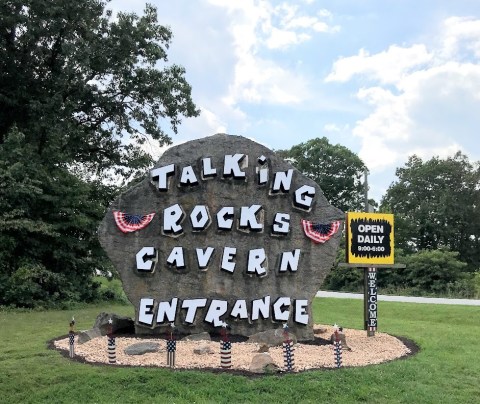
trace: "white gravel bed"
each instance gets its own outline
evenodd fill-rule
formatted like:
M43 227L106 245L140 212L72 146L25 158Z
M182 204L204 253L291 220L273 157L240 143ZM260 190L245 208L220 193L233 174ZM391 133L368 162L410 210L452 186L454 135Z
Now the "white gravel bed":
M410 353L410 349L406 347L402 341L395 337L384 333L376 333L374 337L367 337L365 330L344 329L348 346L352 351L344 349L342 357L343 366L363 366L385 362L402 357ZM118 365L167 367L166 343L164 339L123 337L116 337L116 361ZM176 356L176 368L220 368L220 343L213 341L177 341ZM297 343L294 350L295 372L318 368L335 368L333 345L316 345ZM83 344L75 343L75 354L88 362L104 363L108 364L107 343L107 336L93 339ZM248 371L253 357L260 348L259 344L244 342L232 342L232 369L237 370ZM126 355L123 350L131 345L140 342L155 342L160 343L160 351L141 355ZM280 369L284 368L282 347L271 347L268 352L274 362ZM54 341L54 345L57 349L69 351L69 338ZM194 353L194 349L205 345L209 346L213 353L201 355ZM334 329L330 326L322 326L328 330L321 337L328 339Z

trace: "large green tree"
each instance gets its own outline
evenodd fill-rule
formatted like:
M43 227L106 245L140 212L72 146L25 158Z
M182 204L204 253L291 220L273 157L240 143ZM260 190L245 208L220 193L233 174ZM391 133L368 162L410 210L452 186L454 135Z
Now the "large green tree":
M113 189L103 182L110 175L125 179L151 165L151 157L141 146L148 139L164 144L171 141L164 128L166 123L175 134L182 117L197 116L199 112L191 99L191 90L182 67L167 64L167 51L173 33L158 23L156 8L147 5L143 15L120 13L114 16L105 9L107 2L95 0L5 0L0 5L0 303L28 306L56 301L89 299L95 294L91 276L95 269L102 269L106 262L96 239L96 227L113 195Z
M14 125L25 135L26 139L44 159L66 166L72 163L81 163L100 174L114 165L125 172L148 166L150 157L140 148L147 135L163 143L171 141L161 127L162 118L168 119L175 132L182 116L196 116L198 112L191 99L191 88L184 76L184 69L176 65L166 66L168 48L172 35L169 29L157 23L156 9L147 5L144 15L139 17L134 14L119 13L116 19L111 18L111 13L105 11L105 2L96 0L8 0L1 3L0 14L0 142L3 143L10 128Z
M398 180L389 187L381 203L383 210L393 212L395 216L395 238L397 246L408 253L424 250L436 250L444 247L459 254L458 258L468 264L471 271L480 268L480 171L478 163L472 164L465 155L458 152L452 157L441 159L437 157L424 161L417 156L411 156L405 166L396 170Z
M313 139L295 146L288 150L282 150L278 152L283 157L291 161L294 166L305 175L318 183L329 202L336 207L344 211L362 210L364 206L364 190L362 179L366 167L360 158L354 153L344 146L338 144L334 145L330 143L326 137Z

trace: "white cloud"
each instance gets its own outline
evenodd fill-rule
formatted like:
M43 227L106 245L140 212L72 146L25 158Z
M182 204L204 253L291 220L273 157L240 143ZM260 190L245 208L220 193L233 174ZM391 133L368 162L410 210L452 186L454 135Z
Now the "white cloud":
M328 82L345 82L350 80L354 75L363 75L375 80L377 80L384 84L391 83L396 83L411 71L424 65L432 60L433 54L428 52L425 45L421 44L417 44L407 48L394 45L390 46L387 50L371 56L366 50L360 49L358 55L349 57L341 58L335 62L332 71L325 79Z
M234 0L226 2L219 0L209 0L210 4L224 8L230 20L228 25L231 34L236 62L233 81L229 87L228 95L224 96L224 100L230 107L242 101L253 103L282 104L297 104L311 98L309 82L292 68L282 65L273 58L262 57L258 56L264 49L277 50L284 50L312 39L315 34L327 32L335 32L339 28L335 26L331 26L322 19L332 19L331 13L321 8L315 17L303 15L299 7L285 2L275 5L274 1L260 0Z
M361 140L360 156L371 170L378 171L403 165L411 154L416 154L424 158L435 156L446 157L460 150L477 159L480 153L470 148L480 126L480 64L475 62L480 52L480 21L469 18L451 17L444 22L444 31L436 46L423 44L402 47L393 44L387 50L371 55L362 48L357 55L340 59L334 64L331 73L326 77L326 82L347 82L358 76L363 79L363 87L356 90L356 98L371 110L366 116L355 123L351 133Z
M478 59L480 56L480 20L469 17L455 17L457 16L448 18L444 22L443 47L443 54L445 58L456 57L461 51L472 52Z

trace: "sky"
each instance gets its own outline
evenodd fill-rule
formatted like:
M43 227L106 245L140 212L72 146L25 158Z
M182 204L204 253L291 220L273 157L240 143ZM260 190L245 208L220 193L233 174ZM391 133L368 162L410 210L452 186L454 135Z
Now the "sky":
M184 119L177 135L171 135L175 144L220 133L245 136L275 150L286 149L314 138L327 136L331 144L340 144L358 155L369 168L369 196L378 202L395 179L395 169L403 166L413 153L425 160L435 156L445 158L461 150L472 162L480 160L480 141L477 133L480 126L480 0L299 0L295 1L247 0L149 0L158 9L159 23L169 26L173 33L168 62L184 66L194 101L201 110L201 117ZM144 3L128 0L114 0L106 7L112 10L143 13ZM161 150L150 144L151 153L158 157Z

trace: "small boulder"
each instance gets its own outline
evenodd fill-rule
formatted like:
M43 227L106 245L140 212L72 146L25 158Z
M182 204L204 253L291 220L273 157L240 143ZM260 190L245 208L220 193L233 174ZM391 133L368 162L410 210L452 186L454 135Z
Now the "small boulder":
M135 332L134 321L129 317L124 316L120 316L114 313L110 313L102 312L97 317L93 328L98 328L102 335L107 335L110 324L109 325L109 320L112 319L112 332L115 334L134 334Z
M261 353L268 352L269 352L269 348L271 348L266 344L261 344L257 352Z
M140 343L136 343L131 345L124 349L124 353L127 355L142 355L146 353L151 353L160 351L160 345L159 343L149 342L142 342Z
M271 356L267 353L260 353L255 355L252 359L249 370L254 373L274 373L279 372L279 368L274 362Z
M80 331L78 334L78 344L82 344L95 338L98 337L103 336L98 328L92 328L94 329Z
M182 337L182 341L201 341L205 340L207 341L211 341L211 338L209 333L207 332L202 332L202 333L186 335L183 339Z
M257 343L261 345L267 345L270 347L281 346L285 339L283 329L273 329L265 331L254 334L249 337L248 342L253 343ZM288 332L289 337L294 343L297 343L297 339L294 333Z
M315 325L314 324L313 329L315 335L322 334L326 333L327 332L327 328L319 325Z
M194 353L200 355L213 354L213 352L209 345L202 345L194 349Z
M344 349L348 351L351 351L351 349L347 344L345 335L343 331L338 331L338 338L340 341L342 345L342 349ZM335 333L332 333L330 337L330 342L333 344L336 340L336 338Z

